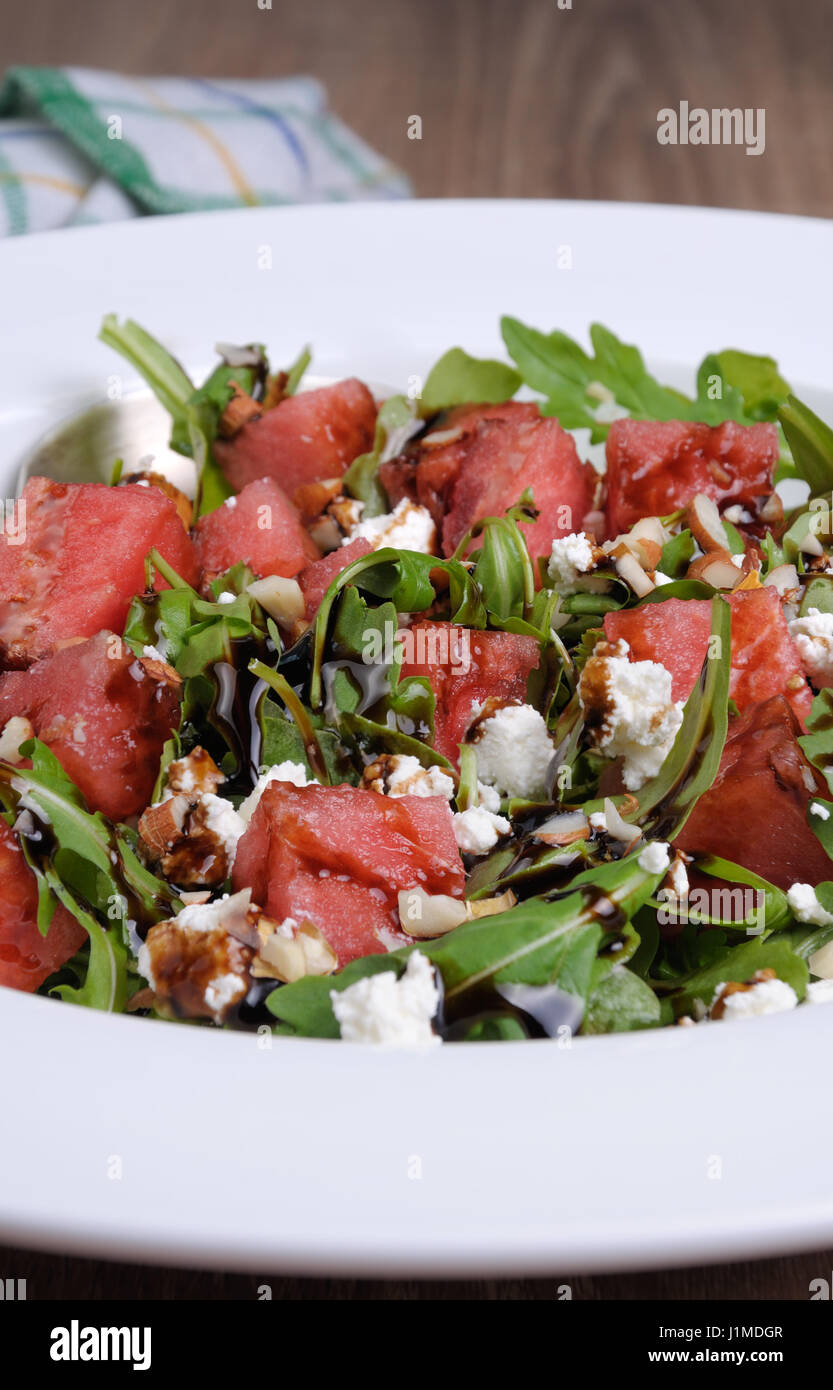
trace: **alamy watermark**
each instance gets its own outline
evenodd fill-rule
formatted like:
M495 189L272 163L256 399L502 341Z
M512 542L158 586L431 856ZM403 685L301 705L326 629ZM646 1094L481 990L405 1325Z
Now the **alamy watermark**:
M765 152L765 108L711 108L691 107L687 101L680 101L678 110L663 108L657 112L657 142L664 145L743 145L747 155L760 156Z
M392 665L397 656L397 645L402 649L402 659L407 666L440 667L449 669L458 674L467 674L471 666L471 635L469 629L457 626L398 628L391 622L385 622L382 629L373 629L364 634L362 649L362 661L367 665Z

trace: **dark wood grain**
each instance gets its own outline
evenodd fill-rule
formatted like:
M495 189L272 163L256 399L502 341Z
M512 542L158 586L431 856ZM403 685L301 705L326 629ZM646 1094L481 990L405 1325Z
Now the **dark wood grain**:
M64 0L0 0L4 63L86 65L136 72L268 77L305 72L322 79L338 114L409 175L419 196L500 196L598 198L728 206L830 216L833 212L832 128L833 4L823 0L574 0L569 11L548 0L274 0L271 11L258 9L257 0ZM251 1299L260 1283L271 1283L275 1299L552 1298L557 1283L570 1282L575 1298L806 1299L811 1278L831 1276L833 1251L776 1260L678 1271L526 1281L434 1282L320 1281L210 1272L172 1271L8 1250L0 1250L0 1276L27 1278L29 1297ZM681 99L706 107L765 108L766 152L757 158L736 147L661 147L656 140L658 109L678 106ZM422 140L406 138L411 115L422 118Z
M65 0L0 0L6 62L103 66L135 72L269 77L308 71L326 83L334 110L410 176L419 195L601 198L715 205L825 215L833 213L830 131L833 127L833 6L829 0L576 0L568 11L557 0L273 0L269 11L248 0ZM758 158L737 147L661 147L657 141L657 112L683 100L705 107L765 108L767 150ZM422 140L407 139L408 117L422 116Z

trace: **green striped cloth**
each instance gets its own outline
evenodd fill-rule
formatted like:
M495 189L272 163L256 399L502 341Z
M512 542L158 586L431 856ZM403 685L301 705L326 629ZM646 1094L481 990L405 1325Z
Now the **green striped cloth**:
M0 85L0 236L123 219L151 213L171 213L259 205L410 196L409 182L327 109L325 92L316 80L304 77L267 81L206 80L191 78L144 78L88 69L19 67L10 69Z

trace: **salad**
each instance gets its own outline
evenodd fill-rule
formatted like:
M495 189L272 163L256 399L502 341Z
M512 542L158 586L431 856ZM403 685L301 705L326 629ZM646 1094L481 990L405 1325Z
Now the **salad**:
M171 416L171 446L193 469L192 487L146 460L132 473L115 461L110 485L32 478L5 516L0 552L0 983L102 1010L282 1035L419 1046L455 1041L500 1041L706 1024L833 1001L833 430L793 394L771 358L728 349L705 357L690 397L655 380L637 349L593 324L589 350L560 331L545 334L507 317L501 325L507 361L477 359L453 347L411 393L380 400L357 378L302 390L310 350L284 370L272 368L262 345L219 346L219 364L199 386L142 327L107 316L100 335L144 377Z

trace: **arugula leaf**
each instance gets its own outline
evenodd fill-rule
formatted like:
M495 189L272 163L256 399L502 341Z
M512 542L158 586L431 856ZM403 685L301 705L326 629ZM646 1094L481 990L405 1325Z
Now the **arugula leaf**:
M700 384L709 378L719 377L722 389L719 400L724 410L716 424L726 419L734 419L741 423L750 423L754 421L770 421L776 419L779 409L790 393L790 386L779 373L775 360L768 356L751 354L735 349L724 349L705 358L698 371L698 400L714 402Z
M586 1035L630 1031L659 1026L660 1022L661 1003L649 985L628 967L617 965L603 976L590 993L582 1030Z
M598 403L589 397L587 387L598 378L593 361L575 341L558 330L546 335L509 316L501 318L501 332L509 355L516 363L524 382L548 398L542 413L558 416L563 428L570 429L585 427L597 432L600 428L593 412ZM605 437L606 428L598 436Z
M342 483L351 496L364 502L363 518L369 518L388 512L389 500L378 476L380 464L400 452L417 425L416 403L403 395L387 398L378 411L373 448L355 459L342 476Z
M310 678L310 704L313 710L320 710L323 702L322 668L330 622L338 596L351 585L392 603L396 613L421 613L433 605L437 597L437 591L431 577L433 571L447 576L450 619L453 623L482 629L486 624L486 613L477 583L465 566L454 560L441 560L425 554L385 547L355 560L338 574L322 599L313 628L313 654Z
M833 487L833 429L795 396L789 395L785 404L778 409L778 417L791 450L798 475L809 484L812 497L830 491Z
M830 858L833 859L833 801L825 800L820 797L815 797L807 805L807 817L810 828ZM827 820L809 810L811 805L818 805L829 811Z
M809 974L806 962L798 956L787 941L777 935L766 939L756 938L721 949L716 959L675 983L671 993L670 1000L675 1018L691 1012L697 1000L707 1009L711 1005L715 991L720 984L730 982L742 982L752 978L758 970L773 969L778 978L791 985L800 1000L804 997Z
M683 529L662 547L659 570L673 579L680 579L684 576L690 562L694 556L695 544L690 530Z
M120 324L116 315L111 313L103 318L99 333L99 339L122 355L145 380L177 426L183 427L186 405L194 391L193 383L180 365L164 347L134 321L129 319Z
M112 929L105 929L68 889L51 865L44 870L46 879L54 895L87 932L89 940L89 958L84 983L76 987L61 983L53 986L51 992L61 997L64 1001L108 1012L123 1012L128 998L127 962L128 958L127 948L120 934Z
M456 405L473 403L484 404L500 404L513 397L521 385L521 375L505 363L491 359L477 359L470 356L461 348L455 347L446 352L432 368L423 386L420 402L422 416L429 416Z
M810 713L806 720L807 734L799 737L798 742L808 760L826 779L829 789L833 794L833 690L825 688L816 695L813 701Z

